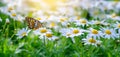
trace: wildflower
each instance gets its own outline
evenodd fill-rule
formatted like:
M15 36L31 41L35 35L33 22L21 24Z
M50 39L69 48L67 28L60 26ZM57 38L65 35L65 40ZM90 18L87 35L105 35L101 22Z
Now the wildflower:
M115 26L115 29L118 29L118 33L120 36L120 23L117 22L114 26Z
M60 17L59 22L64 22L68 20L67 18L61 18Z
M70 37L78 36L82 34L84 33L82 32L86 31L78 28L64 28L59 31L61 32L63 36Z
M43 23L43 22L47 22L46 18L47 20L47 17L45 16L42 16L35 18L36 19Z
M53 41L59 38L55 36L51 33L49 32L45 34L45 37L49 40L53 40Z
M7 17L6 22L6 23L10 23L10 21Z
M86 37L88 38L84 38L82 39L84 43L84 45L88 45L86 44L90 45L93 45L98 46L96 45L101 44L101 41L91 37Z
M120 29L120 23L118 22L115 23L117 24L114 24L115 29Z
M89 12L90 16L92 16L96 19L97 18L101 18L102 19L106 17L104 13L105 12L97 8L92 8L88 10L90 11Z
M91 28L90 29L88 36L90 36L94 38L100 38L102 36L102 32L98 30Z
M49 28L52 28L56 30L58 30L59 27L57 22L51 21L49 22L45 25Z
M52 32L49 32L45 33L45 34L40 36L39 38L42 39L47 39L51 41L53 41L57 39L58 39L58 37L53 35L53 33Z
M110 18L113 20L118 20L119 22L120 17L120 16L119 16L115 13L114 13L110 15L107 15L108 20Z
M23 36L27 36L30 31L30 30L25 29L27 28L22 28L24 29L19 30L16 35L20 38L25 37Z
M16 17L16 13L12 13L10 14L14 17Z
M66 17L59 17L58 22L61 23L62 26L67 26L68 20L68 18Z
M75 43L74 36L77 36L83 34L80 32L83 32L78 29L73 28L75 29L72 28L62 28L59 32L63 35L61 36L65 36L67 38L71 38L72 42Z
M91 20L93 21L89 22L89 24L93 24L94 26L94 24L98 25L103 24L101 25L105 24L103 19L103 21L95 20Z
M76 26L83 25L81 26L88 25L88 21L85 19L79 19L81 20L76 20L76 23L74 24L78 25Z
M40 28L38 29L33 31L35 35L45 35L45 33L50 32L51 32L51 30L46 28Z
M112 29L104 28L102 30L103 34L104 39L105 38L109 38L107 39L113 38L113 39L118 37L118 35L115 30L116 29Z
M8 12L10 12L15 9L11 6L8 7Z
M62 36L64 36L68 38L69 37L71 37L71 30L68 28L63 28L58 31L60 32Z
M78 28L71 28L71 37L78 36L82 34L84 33L82 32L86 31Z
M17 19L15 20L22 22L23 22L24 19L25 18L20 15L17 15Z
M11 12L10 11L10 16L14 19L16 20L18 15L17 14L15 10Z

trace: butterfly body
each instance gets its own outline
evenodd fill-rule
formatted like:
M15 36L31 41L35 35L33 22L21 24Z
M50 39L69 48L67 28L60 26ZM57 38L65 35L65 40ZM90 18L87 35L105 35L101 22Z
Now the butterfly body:
M28 26L30 29L34 29L34 30L38 29L43 26L41 22L35 19L30 17L26 17L25 19L28 24Z

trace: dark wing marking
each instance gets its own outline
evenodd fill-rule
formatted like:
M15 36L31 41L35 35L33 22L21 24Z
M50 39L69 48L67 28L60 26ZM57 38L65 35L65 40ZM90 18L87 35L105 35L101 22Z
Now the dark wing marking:
M28 27L31 29L37 29L41 27L42 27L42 23L37 20L34 20L36 19L29 17L27 17L25 18L28 24Z

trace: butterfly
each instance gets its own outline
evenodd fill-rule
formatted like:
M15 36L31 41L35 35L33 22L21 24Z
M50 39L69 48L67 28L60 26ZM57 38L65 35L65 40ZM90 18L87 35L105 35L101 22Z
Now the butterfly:
M39 21L31 17L25 17L25 21L27 22L28 26L30 29L34 29L35 30L41 28L39 27L43 27L43 24Z

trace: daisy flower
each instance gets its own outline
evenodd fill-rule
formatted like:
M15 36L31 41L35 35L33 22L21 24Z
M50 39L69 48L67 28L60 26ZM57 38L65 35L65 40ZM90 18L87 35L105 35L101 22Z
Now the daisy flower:
M12 6L8 6L8 12L12 12L10 11L14 10L14 7Z
M61 36L65 36L67 38L71 38L72 42L75 43L74 36L77 36L83 34L79 32L83 32L79 30L74 28L75 29L69 28L62 28L59 32L63 35Z
M15 7L14 3L8 3L6 6L8 7L3 7L1 8L1 12L2 12L6 14L11 15L11 12L16 9L14 9Z
M57 31L58 30L61 28L59 27L57 22L51 21L50 21L46 23L47 28L52 28Z
M100 24L104 24L104 20L102 21L97 20L93 20L89 22L89 24L93 24L94 26L94 24L99 25Z
M67 26L68 20L68 18L63 17L65 18L61 17L58 19L58 22L62 24L63 26Z
M93 8L89 9L89 12L92 17L97 18L104 18L105 16L104 12L101 10L97 8Z
M84 43L84 45L95 45L96 46L101 44L101 41L91 37L86 37L88 38L84 38L82 39Z
M45 34L45 38L49 39L47 40L52 40L53 41L59 38L55 36L50 32L48 32Z
M7 17L6 22L6 23L10 23L10 21Z
M34 34L37 35L45 35L45 33L50 32L51 32L51 30L46 28L40 28L38 29L33 31Z
M70 37L78 36L82 34L84 33L82 32L86 31L78 28L64 28L60 30L60 31L63 36Z
M17 15L16 20L22 22L25 20L23 16L19 15Z
M19 30L16 35L20 38L25 37L23 36L27 36L30 31L30 30L25 29L27 28L22 28L24 29Z
M113 20L120 20L120 16L119 16L115 13L114 13L110 15L107 15L107 18L111 18Z
M71 30L68 28L63 28L58 31L60 32L62 36L64 36L68 38L71 37Z
M83 25L81 26L88 25L88 21L85 19L79 19L81 20L76 20L75 24L78 26Z
M116 29L120 29L120 23L118 22L116 22L115 26L114 24L115 28Z
M100 38L102 36L102 32L98 30L91 28L90 29L88 36L95 38Z
M44 22L48 22L46 21L47 17L45 16L40 16L36 18L34 19L36 19L43 23Z
M10 16L15 20L19 19L17 18L18 16L17 12L14 10L10 12Z
M16 12L14 11L11 12L11 17L13 18L17 16Z
M103 35L102 37L110 39L110 38L114 38L113 39L118 37L118 35L115 30L116 29L112 29L104 28L102 29Z
M44 38L46 40L47 39L51 41L57 40L59 38L56 36L54 36L52 32L49 32L45 33L45 34L40 36L39 38L43 40Z
M86 31L78 28L70 28L71 30L71 37L78 36L82 34L84 33L82 32Z
M0 11L8 15L10 15L10 13L8 7L2 7L1 9L0 7Z
M68 20L68 18L64 17L60 17L58 21L58 22L62 23L63 22L67 22Z

